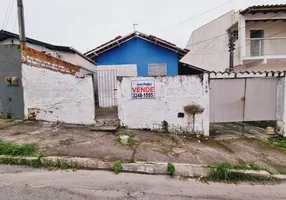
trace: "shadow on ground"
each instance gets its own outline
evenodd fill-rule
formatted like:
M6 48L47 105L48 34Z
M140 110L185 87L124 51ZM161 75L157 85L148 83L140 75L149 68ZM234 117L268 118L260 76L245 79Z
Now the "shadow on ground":
M187 136L180 136L179 139L170 134L145 131L133 131L137 134L134 139L135 144L131 146L123 146L115 141L116 138L115 133L103 132L91 132L88 127L73 126L73 127L60 124L53 124L45 122L32 122L26 121L20 122L0 120L0 138L4 140L19 144L28 143L36 143L39 150L46 155L55 156L62 156L85 157L98 158L104 160L118 160L127 161L133 158L140 161L173 162L195 164L212 164L222 162L233 162L231 163L245 162L252 163L264 166L273 173L286 173L286 151L275 147L264 141L267 137L264 130L259 128L247 125L243 127L236 124L220 124L211 126L213 131L215 129L214 138L204 139L195 138Z

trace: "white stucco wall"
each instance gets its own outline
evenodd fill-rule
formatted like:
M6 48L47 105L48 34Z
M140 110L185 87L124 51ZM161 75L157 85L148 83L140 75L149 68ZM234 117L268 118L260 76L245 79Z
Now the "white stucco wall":
M191 132L193 124L192 117L185 114L185 118L178 118L178 113L184 113L184 106L191 104L198 104L205 108L203 114L196 115L195 120L195 131L199 132L207 136L209 135L209 97L208 76L204 74L204 77L194 76L157 77L125 77L118 81L118 103L119 117L121 125L126 126L129 128L142 129L146 128L148 129L157 130L162 128L162 121L166 120L169 125L169 130L173 132L177 131L182 132L186 131ZM155 99L131 99L131 81L136 80L155 80Z
M237 18L238 12L230 11L224 15L195 30L191 35L186 47L188 49L190 49L189 53L182 58L181 62L196 66L200 68L205 69L211 71L223 71L229 67L229 55L227 43L228 45L229 39L227 30L237 23Z
M94 96L92 78L90 75L83 78L78 78L75 76L69 74L65 74L47 69L34 67L22 64L22 79L24 95L24 105L25 117L28 118L28 108L36 108L40 110L35 119L55 122L57 121L76 124L90 124L94 123Z

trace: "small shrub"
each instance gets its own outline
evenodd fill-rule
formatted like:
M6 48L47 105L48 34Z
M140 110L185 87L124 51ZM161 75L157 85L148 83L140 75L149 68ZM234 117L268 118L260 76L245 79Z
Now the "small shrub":
M169 162L167 166L167 170L168 176L169 174L172 178L174 175L175 171L175 167L173 163Z
M191 104L193 105L188 105L184 107L185 114L186 113L190 115L193 115L200 114L204 112L204 108L201 106L197 104Z
M114 162L112 166L112 170L117 174L122 171L122 162L119 160L118 160Z
M161 127L162 125L162 130L167 133L169 132L169 125L167 121L165 119L163 122L162 120Z
M195 130L195 116L196 114L200 114L204 112L204 108L201 106L197 104L191 104L193 105L188 105L184 107L185 114L186 112L187 114L192 116L193 118L193 124L192 131L194 134Z

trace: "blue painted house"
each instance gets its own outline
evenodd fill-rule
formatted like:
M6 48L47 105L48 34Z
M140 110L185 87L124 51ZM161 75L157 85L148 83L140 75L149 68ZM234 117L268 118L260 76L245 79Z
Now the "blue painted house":
M197 70L178 62L180 59L188 53L188 50L177 47L176 45L151 35L147 35L142 33L134 32L130 34L123 37L119 36L112 40L90 51L88 51L85 55L95 61L99 65L113 65L136 64L137 68L138 76L173 76L183 74L179 72L184 68L188 70Z

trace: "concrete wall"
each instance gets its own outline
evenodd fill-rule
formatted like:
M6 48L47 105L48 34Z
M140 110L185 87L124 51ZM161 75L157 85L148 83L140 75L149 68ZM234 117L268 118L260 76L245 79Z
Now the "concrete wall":
M227 30L237 22L237 15L234 11L230 11L224 15L197 29L192 33L186 47L187 49L191 49L189 53L181 59L181 62L196 66L200 68L205 69L211 71L223 71L229 67L229 57L228 48L227 44L229 39Z
M167 67L167 75L178 75L178 55L177 53L154 44L139 38L134 38L122 44L121 45L101 54L98 56L96 61L98 65L116 65L133 64L137 65L138 76L148 76L148 64L159 63L166 63Z
M82 124L92 124L94 121L94 97L92 76L85 76L86 70L80 67L54 57L48 56L46 54L26 46L22 46L22 77L25 107L24 106L25 117L30 119L51 121L55 122L58 121L67 123Z
M29 114L29 109L37 109L39 112L36 117L37 120L43 120L56 122L57 121L68 123L81 124L90 124L94 123L94 98L92 81L92 77L88 76L84 78L78 78L70 74L65 74L47 69L39 68L25 64L22 64L22 77L24 93L25 109L25 117L28 118Z
M18 45L0 45L0 118L24 118L24 112L23 91L21 77L21 55L20 50ZM8 86L5 81L5 77L18 77L18 86Z
M203 75L205 77L194 76L157 77L155 78L149 77L124 77L118 81L118 102L119 118L122 126L126 126L129 128L141 129L146 128L154 130L162 129L162 121L166 120L169 125L169 129L174 132L177 130L179 132L191 132L193 123L192 121L192 117L185 114L185 118L178 118L178 113L184 113L184 106L191 104L199 104L205 108L203 114L196 115L195 122L195 131L209 136L209 98L208 75ZM137 80L155 80L155 99L131 99L131 82Z

